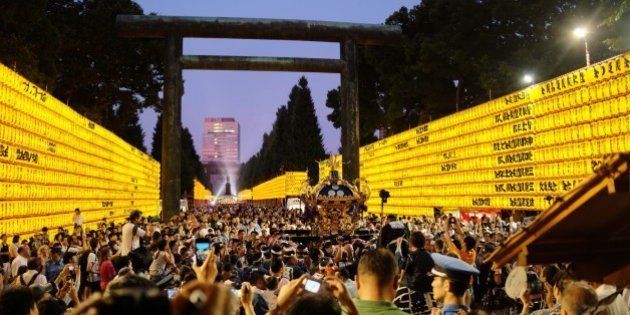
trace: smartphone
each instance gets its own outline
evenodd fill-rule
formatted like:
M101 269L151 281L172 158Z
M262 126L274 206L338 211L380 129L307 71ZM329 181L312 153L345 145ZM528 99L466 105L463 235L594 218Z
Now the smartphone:
M319 290L321 286L321 283L317 281L311 279L307 279L305 283L304 289L307 291L314 293L317 293Z
M175 295L177 292L177 290L175 289L167 289L167 297L170 299L172 299Z
M207 251L208 251L210 247L210 243L208 239L206 238L199 238L195 240L195 250L196 262L197 266L201 266L206 259L207 257Z

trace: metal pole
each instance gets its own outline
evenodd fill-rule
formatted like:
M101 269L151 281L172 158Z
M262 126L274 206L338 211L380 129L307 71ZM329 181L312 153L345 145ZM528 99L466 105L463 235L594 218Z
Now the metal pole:
M588 47L587 38L588 37L584 36L585 49L586 61L586 65L589 66L590 66L590 55Z
M455 102L456 108L456 112L458 112L460 107L460 94L461 84L461 80L457 80L456 91Z
M341 73L341 89L340 94L342 126L342 145L343 165L342 163L343 178L352 183L356 179L360 177L359 164L359 114L358 91L358 78L356 62L356 41L349 39L340 43L341 53L341 59L345 61L345 65Z
M182 85L182 71L180 61L182 53L182 38L175 34L169 34L166 39L167 45L165 63L162 120L162 141L161 176L162 219L167 219L178 214L180 205L181 185L181 97L183 92Z

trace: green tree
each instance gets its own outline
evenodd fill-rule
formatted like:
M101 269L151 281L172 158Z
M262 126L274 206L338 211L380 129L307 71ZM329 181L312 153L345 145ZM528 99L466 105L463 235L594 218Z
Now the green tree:
M193 193L194 179L198 179L204 186L208 187L209 180L204 167L200 160L200 157L196 151L192 135L186 127L181 130L181 186L181 192L190 195ZM162 138L162 115L159 115L152 136L151 156L156 160L161 162Z
M506 1L494 0L486 1L464 0L424 0L419 4L410 9L404 7L394 13L386 20L386 24L399 25L403 31L402 45L395 47L364 47L359 49L359 67L370 67L376 72L372 76L359 73L360 95L360 117L362 144L366 143L363 132L371 134L374 127L363 126L378 126L392 134L451 113L455 110L456 88L453 81L458 80L461 110L522 88L521 78L525 72L533 72L539 82L584 66L584 54L583 43L571 37L571 30L577 25L590 21L602 21L615 8L618 2L627 0L607 1L585 0L530 0ZM612 56L612 52L603 43L605 32L594 27L589 42L592 60L600 60ZM338 103L332 90L328 101L334 112L327 118L339 127ZM363 118L363 111L373 107L379 110L377 116ZM374 92L373 96L365 96L363 89ZM379 105L364 104L371 101ZM616 32L622 37L624 32Z
M287 171L301 171L308 170L312 183L317 182L318 167L317 161L325 158L326 154L323 144L323 140L315 111L314 105L306 77L301 77L296 85L292 88L287 105L288 114L290 119L288 150Z
M143 14L142 8L131 0L36 0L30 1L8 0L0 2L0 61L12 67L32 81L45 88L52 94L69 105L83 115L109 129L135 146L144 150L142 130L138 122L138 111L150 107L160 110L160 101L158 94L162 87L162 60L163 46L160 40L123 39L118 36L114 18L119 14Z
M181 135L181 191L183 195L189 196L193 194L194 181L196 174L196 162L199 158L194 147L192 136L187 128L183 128Z
M301 77L297 85L293 86L286 106L281 106L276 113L276 119L269 134L264 134L261 149L246 162L241 165L239 187L250 188L262 182L288 171L303 171L308 169L312 181L316 183L318 174L316 161L324 159L326 155L322 142L322 136L315 112L314 105L306 77Z
M0 1L0 61L9 67L14 69L33 82L51 91L55 89L55 79L59 63L56 59L63 42L61 34L48 15L48 0L41 0L23 1Z
M607 32L607 37L603 42L613 50L622 52L630 50L630 36L628 36L628 30L630 30L630 0L621 0L619 1L615 1L617 4L603 22L602 26Z
M156 124L154 128L152 136L151 153L150 153L153 158L158 161L161 161L162 145L162 114L158 115Z
M263 144L261 152L261 159L267 163L264 169L269 169L271 173L280 173L288 167L288 159L290 155L290 149L287 144L291 141L291 137L290 133L291 123L289 113L286 106L281 106L276 113L276 119L273 125L272 130L269 135L265 134L263 137Z

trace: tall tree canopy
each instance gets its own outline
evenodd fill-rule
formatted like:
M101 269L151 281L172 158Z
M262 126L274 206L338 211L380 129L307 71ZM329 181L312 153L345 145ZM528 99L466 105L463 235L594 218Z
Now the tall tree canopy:
M261 149L245 163L241 165L239 187L250 188L264 181L279 175L287 171L301 171L308 170L312 182L316 182L318 173L316 161L324 159L326 155L322 141L322 137L308 83L305 77L301 77L296 85L294 85L289 95L289 99L286 105L279 108L276 113L276 118L270 133L263 134L263 143Z
M139 124L138 111L150 107L160 110L160 102L158 94L162 87L162 54L161 41L149 40L123 39L117 36L115 18L117 14L143 14L141 7L132 0L8 0L0 2L0 62L14 68L28 79L45 88L53 95L66 103L83 115L111 130L134 146L146 151L143 142L144 134Z
M630 37L628 34L628 30L630 30L630 0L617 0L618 5L612 11L609 16L605 19L601 25L607 32L607 37L604 42L612 49L618 51L626 51L630 50Z
M572 31L576 26L586 24L590 28L589 43L592 60L597 61L611 56L615 53L608 48L625 36L623 31L609 31L628 22L621 22L627 11L619 8L620 2L627 6L627 0L600 1L596 0L521 0L513 1L491 0L424 0L410 9L404 7L394 13L386 20L387 24L400 25L404 34L402 45L398 47L359 47L359 89L361 144L371 143L375 131L381 128L391 135L455 111L456 89L460 91L460 110L524 87L521 80L525 73L532 72L539 82L585 65L583 41L573 38ZM328 118L336 128L340 126L338 90L331 90L328 95L327 106L333 109ZM608 37L611 45L603 43Z

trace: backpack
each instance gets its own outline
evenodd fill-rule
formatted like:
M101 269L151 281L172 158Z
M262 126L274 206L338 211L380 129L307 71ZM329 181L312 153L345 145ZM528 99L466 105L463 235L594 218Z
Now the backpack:
M37 273L35 273L29 281L28 283L25 282L23 277L24 275L25 274L20 275L19 278L20 284L25 287L30 287L35 281L40 274L38 271Z
M144 246L144 240L140 237L140 246L136 249L129 252L129 256L132 263L133 267L136 272L143 272L147 271L152 262L153 258L151 253L148 248ZM137 233L138 227L134 225L132 236L132 240Z

